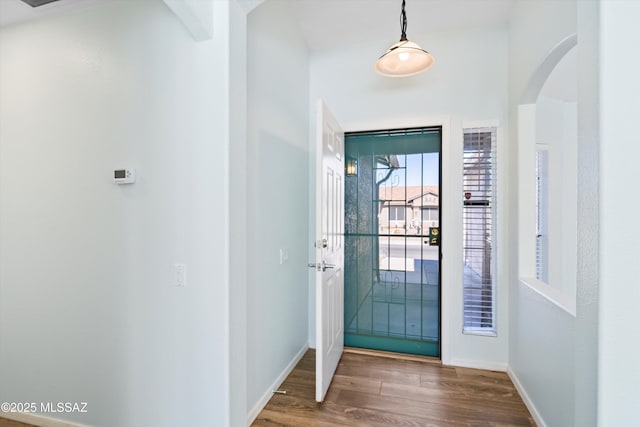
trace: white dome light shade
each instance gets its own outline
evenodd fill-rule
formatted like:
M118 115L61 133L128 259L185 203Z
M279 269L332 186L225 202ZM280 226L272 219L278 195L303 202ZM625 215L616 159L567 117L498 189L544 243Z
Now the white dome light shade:
M391 77L404 77L418 74L431 68L435 61L432 55L431 55L417 44L407 40L402 40L392 46L376 61L374 69L378 73L384 76Z

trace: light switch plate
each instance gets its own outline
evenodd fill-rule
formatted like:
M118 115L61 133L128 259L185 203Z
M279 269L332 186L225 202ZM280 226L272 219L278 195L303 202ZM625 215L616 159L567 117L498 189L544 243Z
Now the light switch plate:
M185 287L186 285L186 265L184 264L176 264L175 266L176 286L179 287Z

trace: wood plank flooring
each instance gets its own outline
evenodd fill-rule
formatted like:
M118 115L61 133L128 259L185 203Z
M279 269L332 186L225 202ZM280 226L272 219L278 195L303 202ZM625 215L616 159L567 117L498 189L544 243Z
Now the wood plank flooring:
M325 401L322 405L315 402L315 351L309 350L279 389L288 391L286 395L275 394L252 425L256 427L288 426L295 427L315 426L320 427L343 426L392 427L434 427L465 426L480 427L535 426L534 422L506 373L461 368L445 367L435 360L400 356L385 357L367 354L354 350L343 355ZM0 427L29 427L24 424L0 418Z
M467 426L480 427L535 426L534 422L506 373L444 366L437 361L417 361L347 352L343 355L325 401L321 404L315 403L315 352L310 349L279 388L287 391L287 395L275 394L251 426L258 427L281 426L303 427L314 426L427 427Z
M34 426L20 422L7 419L0 417L0 427L34 427Z

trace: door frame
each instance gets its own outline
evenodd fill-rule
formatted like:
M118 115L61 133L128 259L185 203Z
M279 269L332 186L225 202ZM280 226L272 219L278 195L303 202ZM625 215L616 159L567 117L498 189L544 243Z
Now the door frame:
M443 184L443 177L442 173L443 169L443 156L442 152L443 146L443 125L430 125L428 126L406 127L389 128L360 131L344 131L345 153L347 140L349 136L365 135L379 133L383 135L388 132L391 133L398 133L414 131L421 131L427 129L438 129L440 138L438 165L439 195L438 209L440 234L442 235L442 228ZM443 299L442 294L442 246L441 242L438 246L439 268L438 283L438 356L434 356L428 355L428 357L433 357L442 358L442 323L443 319L442 312ZM383 337L369 336L363 340L369 339L378 340ZM378 348L372 347L362 347L365 349L379 350ZM344 195L345 199L344 204L346 213L346 189ZM346 322L345 320L344 331L345 336L347 335L346 328ZM420 356L420 353L406 353L409 354ZM393 349L381 351L389 351L393 352ZM358 334L348 334L351 335L360 335ZM345 259L345 267L346 265L346 257ZM346 269L345 271L345 279L346 277ZM394 350L401 352L400 350Z
M462 204L461 197L457 204L455 196L449 194L452 190L461 186L462 176L456 177L460 182L459 186L455 186L456 169L450 166L456 158L462 159L462 144L452 144L451 117L446 115L422 119L384 118L376 118L353 125L352 123L342 123L344 132L358 132L393 129L440 126L442 130L441 139L441 184L445 190L441 196L441 212L440 225L442 229L451 230L441 239L440 310L441 321L440 330L440 344L441 352L440 357L443 364L451 364L451 341L456 312L453 308L457 297L459 301L459 318L458 323L462 326L462 286L456 291L452 285L461 282L462 278L455 280L455 265L459 261L458 266L462 261L462 252L456 248L462 247L462 232L455 232L455 226L462 223ZM309 272L309 343L311 348L316 348L315 319L315 272ZM310 159L311 175L310 189L315 189L315 155ZM316 211L315 200L311 200L310 211L310 227L315 227L315 215ZM315 240L313 231L308 239L311 243ZM312 139L310 147L315 147L315 138ZM459 130L460 141L462 137L462 125ZM460 161L460 171L462 167L462 161ZM457 244L455 239L459 237ZM310 134L315 135L315 131Z

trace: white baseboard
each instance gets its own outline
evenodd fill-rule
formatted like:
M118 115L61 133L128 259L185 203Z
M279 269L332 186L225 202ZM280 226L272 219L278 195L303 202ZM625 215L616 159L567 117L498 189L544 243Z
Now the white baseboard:
M515 373L514 373L509 366L507 373L522 399L535 421L538 427L547 427L547 425L537 409L528 395L525 389Z
M39 427L90 427L86 425L73 423L56 419L33 413L17 412L0 412L0 417L32 425Z
M452 359L446 362L448 363L442 362L447 366L461 367L468 368L479 369L495 371L503 372L507 372L509 366L505 363L472 360L462 359Z
M250 426L269 401L273 394L273 390L277 390L282 383L293 370L309 348L309 345L306 343L294 357L263 395L248 413L247 420L247 425Z

